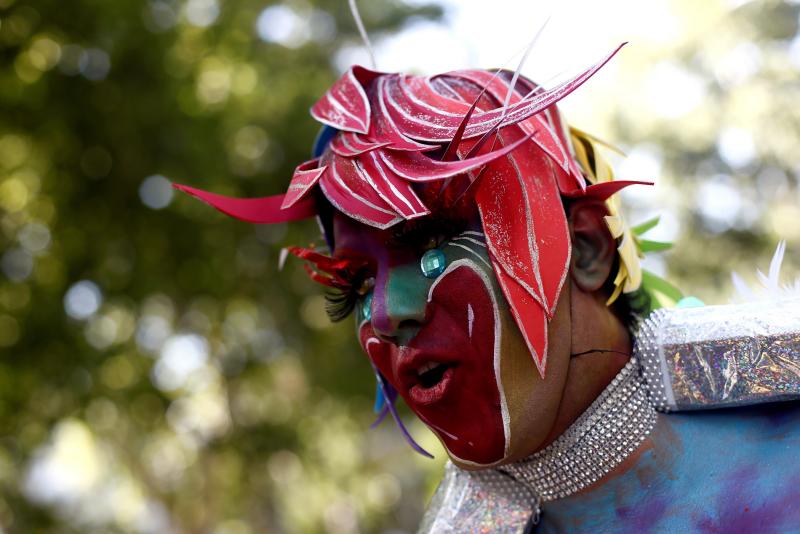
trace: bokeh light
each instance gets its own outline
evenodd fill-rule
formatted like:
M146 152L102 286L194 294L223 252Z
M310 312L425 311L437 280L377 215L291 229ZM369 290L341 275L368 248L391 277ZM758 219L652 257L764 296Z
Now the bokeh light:
M56 9L46 0L0 0L0 47L3 57L0 91L0 485L0 532L207 532L217 534L269 532L413 532L445 460L437 439L405 410L400 412L415 438L438 457L434 462L415 456L390 423L371 430L374 378L354 340L352 324L329 324L323 298L295 260L278 270L281 247L318 241L314 223L270 226L234 222L171 188L173 181L244 198L283 193L297 163L307 160L318 127L307 110L344 69L369 61L344 1L179 0L75 1ZM647 237L676 242L673 251L648 256L645 266L707 302L726 302L731 296L730 270L751 281L765 269L778 239L787 239L786 280L800 268L800 118L799 114L800 2L636 0L522 2L514 0L359 1L381 70L430 73L466 67L516 67L518 55L550 13L552 17L522 72L550 85L570 76L622 41L631 41L615 60L560 106L571 123L613 143L627 156L608 153L622 179L655 181L656 186L631 188L623 194L626 221L636 224L659 215L660 223Z
M139 195L142 202L148 207L154 209L162 209L168 206L173 199L174 193L171 182L163 176L159 175L153 175L146 178L139 187Z
M72 285L66 293L64 297L64 309L68 316L74 319L82 320L90 317L98 311L103 301L103 296L98 286L94 282L87 280L82 280Z

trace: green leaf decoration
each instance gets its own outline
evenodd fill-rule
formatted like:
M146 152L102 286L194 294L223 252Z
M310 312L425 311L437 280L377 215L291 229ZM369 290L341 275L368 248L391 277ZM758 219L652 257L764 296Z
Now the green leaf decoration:
M669 282L649 271L643 269L642 274L642 285L648 293L659 293L676 302L681 300L683 297L682 291Z
M660 221L660 216L657 216L649 220L636 226L631 229L634 234L638 236L641 235L655 227Z
M668 250L674 245L672 243L655 241L648 240L644 240L640 239L638 243L640 251L644 253L652 252L656 252Z

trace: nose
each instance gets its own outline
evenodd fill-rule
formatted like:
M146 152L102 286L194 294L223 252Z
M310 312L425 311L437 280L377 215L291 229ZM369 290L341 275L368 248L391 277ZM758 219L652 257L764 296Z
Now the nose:
M372 326L375 333L382 339L401 346L408 345L423 325L425 321L428 291L430 286L430 281L422 275L418 264L407 263L387 269L377 277L373 296L372 309Z

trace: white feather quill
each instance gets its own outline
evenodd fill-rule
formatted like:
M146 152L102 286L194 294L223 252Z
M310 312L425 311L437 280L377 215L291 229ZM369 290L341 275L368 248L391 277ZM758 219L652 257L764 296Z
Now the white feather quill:
M785 285L781 285L780 278L782 266L786 250L786 241L781 241L777 246L769 267L768 274L764 274L761 270L755 270L759 283L751 287L735 272L731 273L732 282L737 294L734 298L733 302L747 302L769 300L790 297L800 297L800 277Z

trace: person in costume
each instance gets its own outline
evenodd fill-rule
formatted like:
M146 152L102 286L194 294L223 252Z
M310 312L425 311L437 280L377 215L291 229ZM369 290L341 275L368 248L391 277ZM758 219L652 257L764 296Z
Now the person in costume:
M800 438L800 410L795 403L772 404L800 393L800 303L792 298L735 307L694 307L652 312L652 292L674 292L669 285L639 268L641 251L657 246L639 236L653 225L627 228L613 195L636 182L615 181L596 138L566 125L556 105L610 60L616 49L595 66L548 90L513 72L466 70L428 77L382 73L360 67L350 68L312 108L312 116L324 125L311 160L298 166L284 196L237 200L183 186L177 187L234 217L261 225L317 217L326 245L314 248L289 247L287 251L304 260L310 277L328 287L328 313L335 322L354 315L357 335L377 378L380 418L393 417L414 448L426 455L403 428L394 406L400 397L442 442L451 460L419 530L429 532L800 532L800 471L795 446Z

